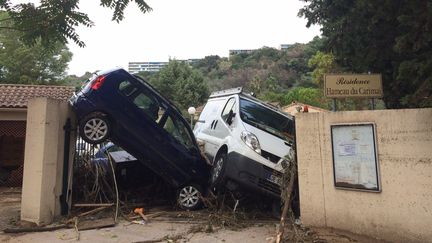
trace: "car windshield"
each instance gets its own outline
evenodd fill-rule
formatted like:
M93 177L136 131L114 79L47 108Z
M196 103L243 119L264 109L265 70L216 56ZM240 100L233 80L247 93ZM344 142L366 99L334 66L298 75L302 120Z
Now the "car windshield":
M240 98L240 116L242 120L246 123L276 136L285 140L292 140L293 136L294 126L293 121L287 117L264 106L246 99Z

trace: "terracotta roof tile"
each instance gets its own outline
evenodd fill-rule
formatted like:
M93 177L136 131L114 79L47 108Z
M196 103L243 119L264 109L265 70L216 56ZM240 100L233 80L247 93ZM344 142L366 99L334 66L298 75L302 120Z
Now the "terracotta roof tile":
M298 114L297 107L303 107L307 105L308 107L309 113L318 112L327 112L328 110L321 108L298 102L294 102L289 105L282 107L282 111L290 114L294 116L297 112Z
M0 108L26 108L28 100L32 98L40 97L44 97L61 100L68 100L72 95L75 90L74 86L59 86L37 85L8 84L0 84Z

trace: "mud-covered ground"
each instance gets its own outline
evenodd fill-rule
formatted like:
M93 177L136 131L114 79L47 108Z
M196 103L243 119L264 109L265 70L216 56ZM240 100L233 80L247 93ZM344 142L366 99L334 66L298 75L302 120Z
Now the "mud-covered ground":
M4 228L23 227L28 227L33 225L19 222L21 193L20 189L12 188L0 188L0 242L211 242L247 242L251 243L274 242L278 221L270 218L251 218L236 216L230 214L204 210L196 212L187 212L174 209L151 209L148 216L155 212L161 212L157 216L151 217L147 224L137 224L130 221L140 219L136 217L132 219L133 213L120 216L119 221L115 227L87 230L74 230L75 227L46 232L23 233L9 234L3 233ZM381 242L371 238L331 229L297 227L298 241L309 242ZM108 210L82 219L91 221L98 218L112 218L112 211ZM294 232L288 229L286 235L292 239Z
M0 231L7 227L15 224L19 220L20 214L21 192L21 188L4 188L0 187Z

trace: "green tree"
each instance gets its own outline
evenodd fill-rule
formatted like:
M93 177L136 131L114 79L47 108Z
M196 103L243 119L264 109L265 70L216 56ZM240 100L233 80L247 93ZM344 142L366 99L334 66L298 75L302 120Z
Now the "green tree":
M6 11L10 16L6 18L0 18L0 30L11 29L19 31L21 39L28 44L36 44L40 39L44 45L56 45L57 42L66 43L71 40L82 47L85 45L76 32L76 27L81 26L92 27L93 23L85 13L78 11L79 0L42 0L39 6L35 6L33 3L13 4L8 0L0 0L0 10ZM132 0L100 0L101 6L109 8L113 10L113 15L112 20L118 22L124 19L124 10ZM144 13L151 10L144 0L133 0L138 6L140 10ZM14 21L12 26L1 24L9 18Z
M59 84L65 76L65 72L72 57L72 53L68 49L66 45L58 42L51 45L49 49L45 48L40 41L35 42L33 46L26 46L20 39L20 35L18 31L11 29L3 29L0 33L0 83L42 84ZM5 26L10 26L14 24L9 20L1 23ZM6 19L7 13L0 13L0 18Z
M256 76L254 76L252 80L248 83L248 87L250 90L251 91L257 95L260 95L263 90L264 82L260 77Z
M279 85L277 81L277 78L271 75L264 81L265 88L267 91L274 92L279 91L281 87Z
M285 93L277 92L268 91L257 97L260 99L269 102L278 102L281 106L286 105L284 98Z
M324 80L324 75L327 73L334 73L338 71L337 68L337 64L336 66L334 55L330 53L324 53L320 51L319 50L316 54L309 59L308 64L310 68L314 68L312 72L312 78L315 83L321 88L323 88Z
M170 60L169 64L163 68L155 75L148 80L154 87L166 97L171 100L174 100L176 97L176 89L175 85L179 79L183 78L184 74L183 73L184 69L179 66L184 66L178 61L174 60Z
M179 105L185 109L191 106L195 106L196 107L203 104L208 97L209 93L208 88L201 73L192 70L188 78L178 80L178 82L176 85L177 89L176 96L176 100Z
M298 102L323 108L327 109L329 108L328 103L323 97L323 93L321 89L297 87L292 89L283 97L283 105L291 104L293 102Z
M195 65L194 63L194 68L198 68L199 69L204 73L208 73L213 69L218 69L218 62L221 58L217 55L210 55L212 56L207 56L202 59L200 59Z
M308 60L322 45L322 41L319 37L315 37L314 40L307 44L296 43L292 45L286 50L278 50L274 48L265 47L255 50L250 53L246 53L230 56L229 60L227 59L220 59L218 66L214 68L208 73L204 72L208 81L211 90L229 88L239 86L247 87L259 95L274 90L278 92L284 92L286 89L297 86L317 87L311 80L310 73L312 70L308 65Z
M384 90L384 100L388 108L419 107L432 106L432 62L430 58L432 54L432 2L425 0L416 1L404 0L387 0L377 1L359 0L355 1L335 0L303 0L306 4L299 12L299 16L305 17L308 21L307 26L318 24L322 26L322 33L326 40L326 49L334 54L336 61L345 71L359 73L382 73Z
M193 65L193 68L197 69L203 73L205 82L208 84L209 90L213 91L235 87L242 86L254 92L262 99L269 101L278 101L282 103L283 97L287 91L293 87L308 87L315 88L319 86L312 82L311 74L314 68L308 65L309 59L319 50L323 50L324 39L316 36L313 40L306 44L298 43L292 44L288 49L282 50L278 50L274 48L265 47L255 50L250 53L244 53L236 55L232 55L228 58L220 58L217 56L208 56ZM169 88L173 86L169 84L165 86Z
M203 75L198 71L193 69L185 62L174 60L170 60L170 62L156 75L149 80L152 85L160 92L169 99L175 102L182 109L186 109L190 106L198 106L204 103L208 96L209 91L207 85L204 81Z
M85 83L93 74L90 72L86 72L83 76L69 75L64 78L62 82L66 85L74 86L77 89L75 90L79 90Z
M156 75L158 74L155 72L145 71L141 71L136 74L137 75L144 79L145 80L149 80Z

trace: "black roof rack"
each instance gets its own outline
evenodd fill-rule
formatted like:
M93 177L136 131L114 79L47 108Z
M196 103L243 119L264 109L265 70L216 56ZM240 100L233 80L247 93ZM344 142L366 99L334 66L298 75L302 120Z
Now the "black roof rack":
M266 102L264 102L258 99L251 93L243 92L243 87L236 87L238 88L234 88L218 91L212 92L209 98L221 97L236 94L238 94L243 97L247 98L264 106L274 111L284 115L285 116L287 116L292 119L294 118L293 116L287 113L282 111L282 110L275 106Z
M210 96L208 97L212 98L217 97L226 96L234 94L238 94L242 93L243 89L242 87L236 87L238 88L234 88L218 91L212 92Z

